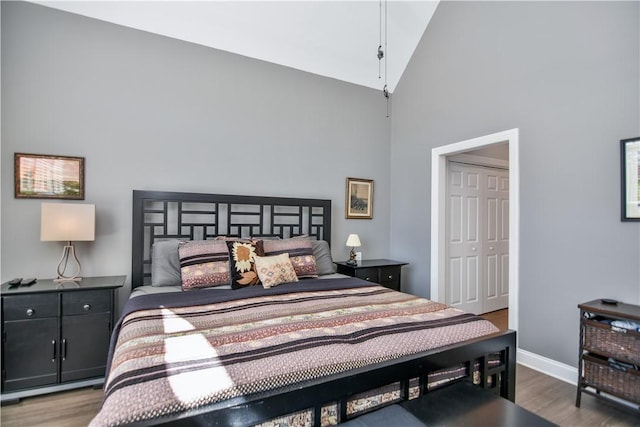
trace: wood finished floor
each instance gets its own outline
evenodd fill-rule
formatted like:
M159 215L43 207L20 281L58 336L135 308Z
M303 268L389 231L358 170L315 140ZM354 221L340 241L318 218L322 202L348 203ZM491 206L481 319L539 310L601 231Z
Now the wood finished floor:
M496 325L501 331L508 329L508 309L502 309L504 310L499 310L487 313L482 315L483 318L490 321Z
M521 365L517 365L516 384L516 403L525 408L562 427L594 427L598 426L617 427L640 426L640 411L621 408L587 395L583 395L581 408L575 408L576 387L572 385L543 374ZM87 388L24 399L19 404L3 406L0 410L0 424L4 427L67 427L86 426L98 411L102 400L102 391ZM483 316L502 329L506 328L508 315L506 309ZM505 426L509 427L527 427L525 426Z

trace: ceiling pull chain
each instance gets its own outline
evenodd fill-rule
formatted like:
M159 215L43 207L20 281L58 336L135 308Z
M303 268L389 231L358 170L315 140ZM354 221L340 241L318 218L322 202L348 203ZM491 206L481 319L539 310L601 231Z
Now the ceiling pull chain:
M386 117L389 118L389 101L390 95L387 88L387 74L388 76L387 70L388 56L384 63L385 70L384 71L384 79L385 83L383 89L383 94L386 99ZM388 0L385 0L385 32L384 51L388 53L387 36L388 38Z
M383 89L383 95L385 96L386 100L386 112L387 110L386 116L388 119L389 115L389 101L390 95L387 88L387 87L386 83Z
M388 0L384 0L384 48L383 45L382 35L383 29L383 19L382 0L379 0L379 45L377 50L378 66L378 78L381 79L382 71L382 66L381 62L384 58L384 81L383 94L386 99L386 117L389 118L389 101L390 95L388 90L387 67L388 58L385 58L385 52L387 51L388 31Z
M379 61L379 75L378 77L380 80L381 76L381 61L384 57L384 53L382 49L382 0L380 0L379 3L379 44L377 52L377 57Z
M388 0L385 0L385 30L384 32L385 36L384 47L384 51L387 52L388 48L387 44L388 28ZM385 87L386 89L387 81L387 66L388 58L386 58L384 64L385 69L384 73L385 77Z

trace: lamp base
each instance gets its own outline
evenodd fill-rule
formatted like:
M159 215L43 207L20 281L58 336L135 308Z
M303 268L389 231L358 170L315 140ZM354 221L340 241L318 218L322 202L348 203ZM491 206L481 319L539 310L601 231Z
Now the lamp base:
M354 250L354 247L352 247L349 255L349 259L347 262L347 264L352 265L357 265L356 254Z
M67 245L64 246L62 256L58 264L57 271L57 278L53 280L55 283L72 282L77 282L82 280L81 273L81 266L75 252L75 249L70 240ZM71 264L75 263L76 270L73 275L65 275L67 267L71 262Z

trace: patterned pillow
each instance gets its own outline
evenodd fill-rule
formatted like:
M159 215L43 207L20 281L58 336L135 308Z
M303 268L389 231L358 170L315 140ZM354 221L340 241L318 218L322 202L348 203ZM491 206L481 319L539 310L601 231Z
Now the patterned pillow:
M181 280L183 290L189 290L199 288L204 288L224 285L228 285L230 281L229 262L229 255L225 241L205 240L203 241L196 241L180 242L178 246L178 250L180 261Z
M256 241L242 240L224 241L228 249L229 261L229 266L231 277L231 285L232 289L237 289L242 287L260 284L260 280L256 271L255 262L255 256L264 256L263 247L263 242L260 240Z
M318 277L316 261L313 251L313 247L310 239L306 236L302 236L279 240L264 240L264 255L269 256L276 255L284 253L288 253L292 264L298 278L303 278Z
M297 282L298 278L292 264L288 254L284 253L279 255L262 257L257 255L255 258L255 262L256 270L263 287L267 289L284 283Z

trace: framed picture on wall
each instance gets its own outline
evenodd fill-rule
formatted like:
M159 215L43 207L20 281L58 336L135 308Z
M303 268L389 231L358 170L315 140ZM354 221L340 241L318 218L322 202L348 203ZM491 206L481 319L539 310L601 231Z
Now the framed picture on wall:
M621 197L622 211L621 217L622 221L640 221L640 137L621 140L621 167L622 173L621 175L622 181L621 185L622 191Z
M346 198L345 202L346 212L345 218L349 219L373 219L373 180L367 179L351 178L347 178L346 183Z
M14 166L15 198L63 199L84 200L85 196L84 177L84 157L68 157L62 156L14 153Z

